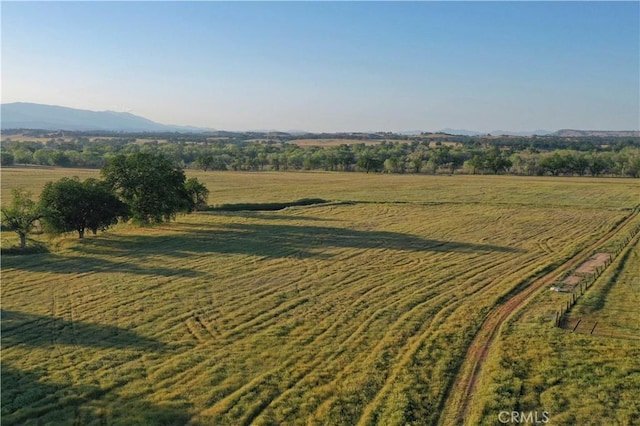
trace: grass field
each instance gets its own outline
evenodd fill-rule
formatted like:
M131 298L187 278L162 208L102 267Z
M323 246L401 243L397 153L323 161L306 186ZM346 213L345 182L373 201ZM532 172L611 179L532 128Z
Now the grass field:
M480 390L473 400L474 417L470 417L471 424L495 424L500 410L542 414L546 411L554 424L563 425L640 424L640 407L637 396L640 385L640 297L640 234L636 234L612 263L584 294L564 317L561 328L550 327L555 311L571 297L550 291L546 291L535 296L523 313L508 321L503 328L501 337L481 381ZM622 233L629 232L640 225L640 220L637 216Z
M638 424L640 420L640 407L637 403L637 390L640 385L640 331L637 326L640 322L640 312L628 302L637 299L638 264L628 260L637 255L637 234L630 246L585 294L572 309L563 328L554 328L554 306L557 310L571 297L546 290L536 295L524 310L508 320L501 328L501 333L481 374L477 392L470 400L468 424L496 424L500 412L538 413L538 419L546 412L554 424L565 425ZM594 302L607 293L605 309L593 310ZM574 331L576 314L582 319L582 325ZM593 334L589 333L597 320L598 325ZM583 315L586 310L592 315Z
M628 248L597 282L595 287L585 295L575 307L570 312L566 319L564 327L575 332L594 334L600 336L631 338L640 339L640 275L640 238L635 238Z
M380 424L434 424L466 348L488 311L505 295L562 259L567 259L611 229L638 204L638 180L462 176L417 176L328 173L191 173L210 187L210 203L279 202L318 197L334 202L273 212L209 212L182 216L170 224L142 229L124 225L81 242L71 236L51 241L52 252L25 256L2 256L2 424ZM504 331L504 355L493 357L474 414L487 424L495 424L495 409L544 405L554 421L565 422L575 404L565 402L579 386L597 386L593 378L606 373L614 384L631 374L631 384L605 390L604 403L614 404L609 411L625 408L619 419L635 415L628 391L637 385L638 368L627 357L640 351L635 341L604 341L558 329L542 320L548 312L532 311ZM3 204L9 189L22 184L37 194L44 183L64 175L97 176L97 171L3 168L2 173ZM572 377L545 376L568 366L551 355L559 352L575 358L587 345L605 353L617 343L619 358L576 366ZM522 349L522 339L543 337L542 352ZM509 362L543 381L529 384ZM523 390L533 386L537 393L515 392L519 379ZM538 368L532 356L550 362ZM3 233L3 248L14 236ZM553 300L539 299L551 310Z

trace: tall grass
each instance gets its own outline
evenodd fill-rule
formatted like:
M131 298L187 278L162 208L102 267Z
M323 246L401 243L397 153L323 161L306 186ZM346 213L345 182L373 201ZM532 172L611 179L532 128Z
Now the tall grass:
M336 202L322 205L289 207L275 212L215 211L182 216L170 224L143 229L121 224L112 231L80 241L71 236L47 242L51 252L2 258L2 424L46 423L57 424L302 424L426 424L436 421L438 409L470 341L490 307L519 284L561 258L569 257L617 223L634 204L636 183L628 180L538 179L491 177L372 176L336 173L197 173L211 191L211 204L284 202L313 197ZM33 190L69 171L53 170L34 183L18 171L2 169L2 190L25 182ZM543 349L549 353L560 345L549 337ZM544 328L544 336L562 336L560 329ZM514 393L513 404L534 404ZM509 392L520 390L507 374ZM528 338L547 325L535 323ZM577 347L585 335L568 342ZM570 386L571 378L553 385Z

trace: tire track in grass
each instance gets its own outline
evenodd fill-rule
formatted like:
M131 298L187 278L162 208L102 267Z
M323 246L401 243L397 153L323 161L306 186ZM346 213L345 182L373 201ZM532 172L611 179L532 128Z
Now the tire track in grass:
M281 372L286 373L287 369L297 365L302 362L306 365L311 367L306 368L303 374L296 374L297 378L286 386L289 389L293 388L298 383L306 377L310 372L315 370L319 365L333 361L330 359L317 359L313 353L306 354L302 353L288 359L285 365L269 372L274 374ZM317 336L314 340L314 342L318 341L325 335L331 332L332 329L338 326L338 322L334 321L332 326L326 329L325 332ZM241 397L242 394L251 392L252 387L250 386L245 388L242 392L234 394L237 397ZM331 358L337 357L342 352L338 349ZM343 345L349 345L349 339L354 336L352 335L343 342ZM260 411L253 410L253 418L259 415ZM274 395L273 398L276 399L280 398L281 394L279 395ZM264 409L269 403L259 405ZM308 359L315 360L315 362L309 364ZM299 340L304 338L303 336Z
M638 215L638 206L628 216L596 241L589 245L554 269L534 281L526 287L517 291L505 301L495 307L487 316L468 349L455 380L448 390L440 413L439 424L444 425L465 423L472 398L474 394L483 364L487 357L489 352L499 333L500 327L506 320L519 310L539 291L555 281L561 274L585 261L593 252L613 238Z
M554 238L553 236L546 236L538 240L538 244L541 250L546 253L549 254L556 254L554 250L553 250L548 242Z
M427 330L417 342L413 336L409 337L416 343L409 346L413 350L405 351L400 364L394 363L391 378L387 380L385 386L392 386L394 380L393 371L399 372L402 367L410 361L412 357L422 344L422 340L427 339L430 333ZM485 292L492 291L491 287L486 285L492 282L491 275L475 283L471 292L465 293L465 299L477 293L481 294ZM366 411L361 423L366 424L375 407L384 399L383 397L387 388L382 388L376 397L377 399L366 408L370 411ZM470 276L468 276L468 281L480 275L484 275L489 270L494 269L498 266L504 267L504 262L500 261L490 267L479 270L475 269L475 263L472 267ZM509 262L521 265L526 265L527 271L533 271L537 266L537 258L532 258L522 264L517 258ZM433 324L442 316L440 311L430 322L430 330L437 326ZM446 294L453 292L455 297L456 292L460 290L456 288ZM453 306L457 306L461 303L457 300ZM442 303L437 304L442 305Z
M319 297L313 290L315 281L309 281L308 283L302 284L297 278L283 285L275 290L267 290L270 295L272 294L274 297L267 299L276 301L282 304L280 294L284 294L283 289L290 289L302 297L311 298ZM233 306L229 313L232 316L237 319L242 316L238 313L251 311L251 322L254 322L256 317L267 314L271 307L260 313L252 312L255 308L255 303L256 297L255 292L247 290L248 295L241 298L246 299L246 303L239 306ZM237 329L245 329L247 326L247 320L237 320L236 322L238 325L228 330L227 333ZM326 275L321 275L322 280L330 279L331 275L341 273L339 269L334 270L325 271ZM349 280L341 283L343 287L347 285L351 282L361 278L357 275ZM320 297L326 297L327 293L321 293ZM336 291L340 294L343 290L338 288ZM311 290L312 294L307 295L307 290Z
M375 347L365 355L359 357L343 367L332 382L334 387L349 375L354 365L372 364L382 351L398 334L398 330L406 328L406 324L417 317L426 319L422 322L423 327L429 327L446 312L453 311L452 307L460 305L463 301L453 299L458 289L453 288L439 292L437 296L432 298L427 298L421 302L417 301L412 307L400 309L404 313L391 325L386 327L387 330L384 335L378 338L379 342ZM493 268L504 265L504 261L496 261L490 266L479 264L473 271L466 270L456 275L463 275L470 279ZM389 309L398 304L415 298L415 292L396 302L386 304L383 309ZM334 397L319 405L315 417L319 417L319 413L327 409L333 403ZM477 284L474 292L485 290L484 282L491 282L489 277ZM450 276L441 280L433 291L438 291L437 287L445 284L449 280L456 277ZM435 315L429 314L425 316L419 312L425 309L429 312L435 312ZM405 341L414 340L414 333L406 336ZM401 356L402 351L397 351L396 357ZM448 306L442 310L441 306Z
M274 295L284 292L289 288L293 288L308 274L313 274L314 270L310 267L308 263L305 266L305 271L301 277L289 278L287 270L292 268L285 266L291 264L291 259L283 259L283 260L268 266L263 265L258 269L247 271L243 274L239 274L238 271L227 271L229 276L219 274L216 278L217 281L223 282L233 276L234 286L224 289L211 285L211 289L215 292L215 296L217 300L224 300L224 310L228 312L241 311L246 311L247 307L255 308L255 299L262 300ZM265 283L258 286L255 284L260 281ZM281 283L277 285L273 285L274 282ZM300 264L298 260L293 263ZM274 271L278 274L274 277ZM237 315L229 315L235 318Z
M300 379L301 380L296 381L296 383L294 383L294 385L304 378L304 374ZM350 337L349 339L343 343L348 345ZM370 319L372 321L376 318L374 317ZM365 294L362 295L362 297L365 297L366 293L365 291ZM360 328L364 329L367 327L362 327ZM265 405L263 406L265 407L269 405L269 404ZM279 397L275 399L277 400L276 401L280 398ZM357 334L357 332L352 335L352 336L356 334ZM499 263L503 263L501 262L496 262ZM478 271L474 271L472 272L476 272ZM338 354L340 353L342 352L338 352ZM330 328L329 330L326 331L330 331ZM287 392L289 391L284 391Z
M361 417L358 422L359 425L364 425L371 424L372 420L382 404L385 402L401 372L407 367L416 354L429 340L432 335L439 330L440 325L444 323L448 317L454 314L460 306L464 306L462 298L452 303L446 305L446 308L438 312L429 323L428 327L416 337L409 341L399 353L399 359L392 364L391 371L383 386L377 393L375 397L365 408ZM496 290L487 285L493 282L493 273L475 284L473 291L469 293L465 293L464 299ZM513 271L513 275L531 275L538 267L538 262L525 262L522 268ZM511 262L518 262L520 259L515 259ZM503 287L497 284L496 287Z
M377 287L373 287L373 291L378 291L376 290L382 287L379 286ZM364 299L368 298L367 297L365 292L361 297Z
M50 289L51 299L51 303L50 307L51 317L48 321L50 322L50 341L54 351L57 356L54 356L54 358L61 357L63 356L60 346L59 341L58 343L60 333L58 316L59 306L59 302L58 297L56 297L57 288L52 286Z
M243 344L242 338L247 330L251 330L252 335L257 333L266 329L281 316L290 311L298 308L308 302L308 299L303 297L293 300L283 301L274 307L260 313L251 320L244 323L242 328L236 328L223 333L221 337L226 342L225 347L231 351L234 346ZM216 337L211 335L205 337L202 331L207 328L204 322L197 313L193 313L187 320L187 325L191 332L200 343L205 343ZM241 338L235 340L235 344L231 343L235 335ZM192 379L194 374L189 373L183 373ZM200 368L197 365L192 368ZM198 319L194 318L198 315Z
M386 298L382 309L375 312L360 325L356 331L343 341L342 346L352 346L352 340L357 339L357 335L364 333L378 316L382 315L382 311L389 312L392 310L393 306L400 304L402 302L406 303L407 299L415 299L417 292L413 292L407 295L404 295L402 299L391 302ZM439 294L438 296L434 297L425 296L426 300L424 304L440 306L443 304L442 300L445 300L448 296L450 300L452 291L455 295L455 290L450 290L445 294ZM417 301L413 307L409 308L411 311L404 317L399 319L392 327L399 328L403 328L403 324L406 323L406 319L416 315L420 316L416 311L422 307ZM339 348L331 354L333 355L322 365L328 368L328 365L343 352ZM473 271L464 271L459 274L465 275L471 278L482 272L475 270ZM350 370L353 364L363 362L356 359L343 367L342 371ZM487 278L481 283L477 285L476 291L481 290L485 287L483 283L488 282L489 278ZM492 268L481 265L477 269L483 272ZM440 312L436 316L429 315L432 321L440 317ZM497 261L492 266L504 265L503 261ZM386 336L393 334L397 334L397 333L389 331ZM439 284L446 283L447 279L443 279ZM389 339L385 337L380 339L381 342ZM371 353L377 354L380 350L375 350ZM279 396L274 402L280 400ZM434 287L439 287L437 283ZM341 377L338 373L337 377ZM404 311L406 309L400 309ZM321 411L322 407L319 408ZM357 301L353 303L358 303ZM460 302L455 302L459 304Z
M364 295L361 297L366 297ZM378 288L377 286L376 288Z

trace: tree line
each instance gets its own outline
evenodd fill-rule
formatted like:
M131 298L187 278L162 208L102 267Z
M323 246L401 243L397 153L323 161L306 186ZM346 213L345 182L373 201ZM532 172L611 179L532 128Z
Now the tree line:
M96 233L105 230L121 221L130 221L142 225L170 221L179 213L186 213L206 208L209 190L195 178L186 179L183 169L164 156L141 153L115 156L101 171L102 179L89 178L83 181L76 177L66 177L54 182L48 182L44 187L37 202L32 200L32 194L20 188L13 189L13 199L9 206L1 209L3 228L16 232L20 239L20 247L25 249L27 236L39 222L45 232L56 234L77 231L79 238L84 238L86 230Z
M397 140L382 139L373 145L361 142L328 146L303 147L289 142L284 137L246 140L237 135L232 138L208 138L202 135L191 138L187 135L174 136L164 141L148 140L140 143L136 137L121 135L115 138L79 136L72 140L53 138L46 142L25 142L6 140L2 142L2 165L31 164L52 166L102 168L115 157L140 153L164 156L184 168L198 168L204 170L262 171L312 170L401 173L453 173L573 176L574 175L640 177L640 138L601 138L591 137L573 138L523 137L479 138L452 136L447 142L431 139L427 136ZM386 135L396 138L404 135Z

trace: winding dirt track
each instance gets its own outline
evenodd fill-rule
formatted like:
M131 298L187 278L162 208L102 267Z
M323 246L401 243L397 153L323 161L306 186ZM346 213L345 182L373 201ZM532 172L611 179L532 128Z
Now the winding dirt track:
M487 356L499 333L500 326L512 315L523 307L535 293L555 282L559 275L571 268L587 260L592 253L611 239L639 214L640 205L633 210L630 215L602 237L556 268L533 282L525 288L512 295L509 299L498 305L489 313L468 349L455 381L450 390L444 405L440 413L439 425L465 425L471 400L474 394L480 373Z

